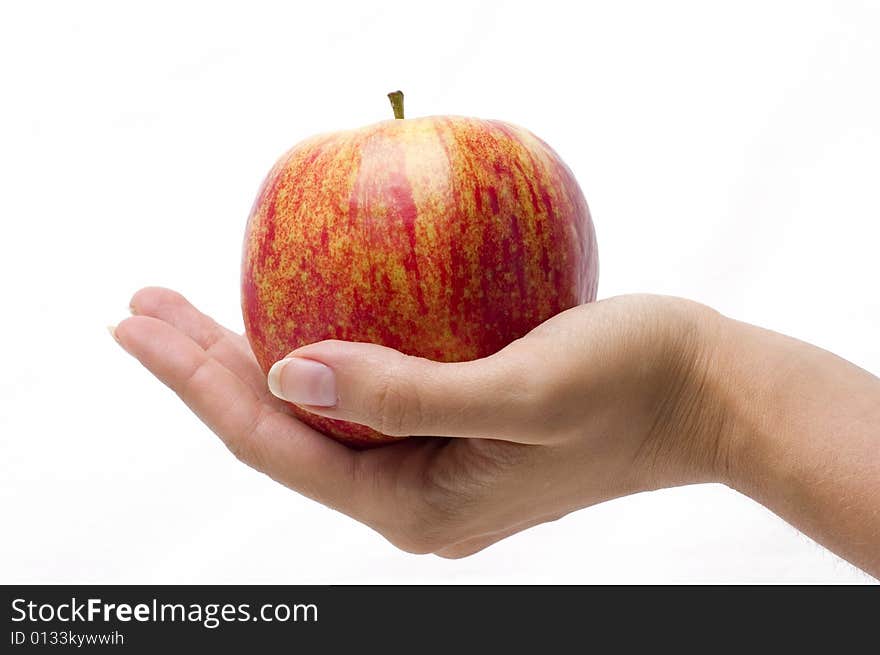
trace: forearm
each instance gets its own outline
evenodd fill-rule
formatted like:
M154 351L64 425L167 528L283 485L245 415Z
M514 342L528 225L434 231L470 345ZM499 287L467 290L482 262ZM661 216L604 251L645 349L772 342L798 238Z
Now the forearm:
M719 353L714 386L729 419L725 431L728 484L761 503L829 549L875 576L880 576L880 379L829 352L794 339L738 322L726 320L721 331Z

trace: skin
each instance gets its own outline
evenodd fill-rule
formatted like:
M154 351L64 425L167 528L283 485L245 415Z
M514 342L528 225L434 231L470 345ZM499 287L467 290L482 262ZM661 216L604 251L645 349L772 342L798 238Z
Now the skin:
M335 383L335 405L303 407L323 416L357 422L389 435L419 435L378 449L353 451L313 430L292 416L289 404L274 396L244 337L218 325L173 291L148 287L131 299L133 315L115 328L117 342L181 397L242 461L287 486L367 524L405 551L464 557L526 528L619 496L666 487L705 482L721 482L757 500L819 542L876 577L880 569L880 379L815 346L721 316L705 306L677 298L644 295L613 298L566 310L490 357L462 363L438 363L367 343L324 341L298 349L290 356L329 366ZM303 382L292 377L293 366L274 381L275 390L294 395Z

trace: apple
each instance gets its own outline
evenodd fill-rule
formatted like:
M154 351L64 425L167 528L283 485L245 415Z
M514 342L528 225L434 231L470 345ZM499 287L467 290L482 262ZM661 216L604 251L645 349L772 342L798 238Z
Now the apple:
M297 144L279 159L263 181L247 222L242 259L241 292L243 317L249 343L263 371L296 348L325 339L371 342L437 361L463 361L491 355L560 311L595 299L598 275L597 242L586 200L571 171L547 144L525 129L500 121L451 116L403 119L402 93L390 93L396 118L362 128L319 135ZM320 417L301 407L291 406L299 420L354 448L376 445L396 439L360 425Z

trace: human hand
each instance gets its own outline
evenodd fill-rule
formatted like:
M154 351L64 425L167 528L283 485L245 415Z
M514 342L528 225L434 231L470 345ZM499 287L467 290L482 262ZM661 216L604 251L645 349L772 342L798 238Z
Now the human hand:
M221 327L173 291L147 287L130 301L134 316L121 322L113 331L118 342L169 387L213 430L239 459L285 485L369 525L405 551L464 557L521 530L611 498L650 489L704 481L724 481L726 463L725 420L706 383L720 315L694 302L658 296L626 296L581 306L561 313L491 357L471 362L435 363L371 344L325 341L300 348L269 374L275 391L321 415L362 423L389 435L413 435L412 439L368 451L352 451L306 426L290 415L288 404L273 395L244 337Z

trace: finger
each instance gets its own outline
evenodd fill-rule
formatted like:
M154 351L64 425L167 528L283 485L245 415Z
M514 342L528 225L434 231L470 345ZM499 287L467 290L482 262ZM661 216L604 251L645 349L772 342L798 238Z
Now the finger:
M151 316L169 323L188 336L206 351L208 355L216 359L245 381L263 398L273 398L269 392L264 375L255 358L246 339L240 335L224 327L197 309L184 297L176 291L159 287L146 287L135 293L130 302L131 311L136 315ZM277 403L278 408L283 407L283 403Z
M488 358L462 363L441 363L404 355L392 349L372 344L330 340L305 346L274 365L269 374L269 386L274 394L320 415L367 425L386 435L411 436L481 437L528 441L533 432L532 399L538 391L523 357L506 349Z
M193 340L169 324L156 318L136 316L122 321L115 329L115 336L122 347L135 357L159 379L177 393L205 424L212 429L239 459L280 482L318 501L354 515L358 509L351 504L362 495L355 490L356 468L353 452L260 401L255 392L237 376L211 357Z

